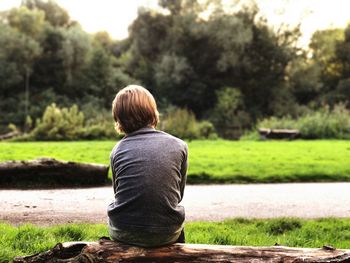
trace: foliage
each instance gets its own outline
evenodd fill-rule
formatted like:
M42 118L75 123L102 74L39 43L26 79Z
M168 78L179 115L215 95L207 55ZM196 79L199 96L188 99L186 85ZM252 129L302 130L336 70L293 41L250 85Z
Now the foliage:
M95 110L110 108L112 98L119 89L128 84L138 82L128 75L117 61L113 53L117 42L111 39L108 43L109 36L100 34L93 36L84 32L78 23L70 19L69 14L54 1L32 0L24 0L18 8L14 8L1 14L0 22L0 110L3 116L0 122L1 129L11 122L25 129L26 113L35 119L41 116L47 106L53 103L57 103L61 106L70 107L74 104L81 106L89 99L103 98L100 105L96 105ZM24 87L26 83L28 87L29 109L28 113L24 112L26 102Z
M70 108L64 108L60 109L54 104L47 107L43 115L42 119L37 119L36 126L31 133L33 139L40 140L74 140L78 139L80 134L83 127L84 119L83 113L79 112L77 106L75 105Z
M198 122L195 117L195 116L190 110L184 109L174 108L166 113L164 119L161 123L161 129L177 137L184 139L197 139L201 138L205 139L212 138L216 138L217 136L215 132L215 128L211 122L207 121Z
M24 108L24 104L21 103L24 101L24 90L23 88L26 75L30 74L33 64L42 51L38 42L27 35L20 33L17 29L12 28L8 25L0 23L0 92L0 110L2 114L2 119L8 121L0 124L6 125L11 122L17 124L25 119Z
M277 99L279 104L285 103L275 95L288 88L285 76L286 67L297 55L293 44L299 36L298 29L282 29L278 32L273 31L264 19L259 19L259 11L255 5L243 8L236 8L233 13L225 12L219 1L210 1L210 6L196 1L179 0L173 3L169 1L159 2L170 14L144 9L140 11L137 18L130 27L129 47L130 55L127 65L127 72L134 72L134 76L142 81L159 98L164 98L176 106L189 109L194 112L197 117L202 118L210 112L216 103L216 92L224 87L236 87L242 95L242 100L249 118L254 119L258 117L273 114L276 109ZM206 11L210 14L208 18L204 20L201 14ZM289 98L286 96L281 99Z
M30 133L22 138L15 139L17 140L48 140L52 141L61 140L78 140L105 139L109 139L118 137L114 128L113 121L110 115L105 112L95 112L91 115L91 111L87 111L89 119L85 120L84 112L79 111L77 106L75 105L69 108L58 108L55 103L47 107L41 119L36 119L36 125Z
M250 118L248 113L244 111L244 104L242 95L239 89L227 87L217 91L217 103L213 111L212 116L213 123L214 123L218 130L220 135L225 138L238 138L242 131L248 127L250 122Z
M58 5L55 1L51 0L47 1L37 0L24 0L23 2L25 6L29 8L30 9L35 9L43 11L45 15L45 20L49 22L52 26L65 26L69 24L69 16L68 12Z
M204 120L202 121L201 121L196 125L198 125L197 127L200 135L200 139L218 139L218 135L216 134L216 130L214 126L210 121Z
M268 219L250 219L236 218L218 222L190 222L186 223L185 228L186 242L190 243L199 244L233 245L244 246L272 246L277 243L287 246L296 247L310 247L319 248L328 243L336 248L345 249L350 246L349 238L350 234L350 219L344 219L327 218L319 219L304 219L290 218ZM8 262L15 256L33 254L50 249L58 242L77 241L96 241L99 237L108 235L107 226L99 224L72 224L52 226L48 227L29 225L12 226L3 222L0 226L0 262Z
M11 9L7 17L8 22L11 27L29 36L31 36L35 38L39 38L40 35L44 25L44 21L45 13L40 10L32 10L28 9L25 5L20 7Z
M143 85L151 91L158 101L191 111L198 120L208 119L213 123L219 135L228 138L236 138L255 124L257 120L275 116L279 118L289 115L293 117L300 116L304 108L318 109L325 104L333 106L340 102L347 103L350 99L350 25L345 28L319 30L314 33L308 50L300 50L296 44L300 34L299 28L283 26L276 30L265 19L254 2L245 5L237 1L233 1L230 8L225 8L221 1L159 0L160 9L140 8L138 15L129 28L129 37L120 41L113 40L105 31L91 35L85 32L76 21L71 20L67 11L51 0L23 0L20 6L1 13L0 20L0 109L1 115L0 130L5 130L9 122L25 130L26 114L35 119L41 116L47 106L55 102L62 107L92 105L97 112L110 110L112 98L122 87L134 83ZM104 133L96 126L84 133L97 134ZM191 138L198 137L198 129L194 129L185 136Z
M101 140L115 138L121 138L122 136L117 134L114 128L113 122L110 122L103 121L99 122L93 123L87 125L82 129L80 134L79 137L80 140L94 140L98 139Z
M295 119L287 116L280 118L272 117L258 122L257 127L259 128L282 129L298 129L301 133L301 138L308 139L324 139L328 138L335 139L350 139L350 111L346 108L344 104L338 104L332 109L328 106L318 110L310 111L303 115Z
M323 88L323 84L321 80L322 70L322 66L318 63L313 62L315 61L310 61L304 58L300 58L293 61L288 67L289 83L290 86L295 99L298 103L302 105L306 105L311 102L315 101L315 100L320 93ZM289 114L296 114L295 110L289 108L288 105L283 105L289 110Z
M8 129L12 132L18 131L18 129L14 124L10 123L8 126Z
M162 129L167 132L177 137L185 139L191 139L198 138L199 134L196 125L197 127L197 122L195 117L193 113L185 109L175 109L167 114L163 121Z
M273 31L264 19L259 19L259 11L256 6L245 7L231 13L225 11L218 2L210 1L210 7L212 11L206 20L201 17L201 12L208 12L209 7L196 1L179 0L173 3L168 1L160 2L161 6L169 11L170 15L150 10L144 9L139 12L139 16L130 27L130 54L126 69L148 86L158 99L165 99L176 106L190 109L198 118L209 117L222 137L229 138L236 138L242 133L243 129L250 127L256 118L268 115L289 112L284 105L295 104L286 73L288 64L298 57L297 50L293 45L299 36L298 29L281 28L278 32ZM233 86L235 91L230 93Z
M80 136L80 139L88 140L99 139L99 140L104 139L120 139L124 136L116 132L114 125L114 121L110 113L110 112L105 111L101 111L99 112L95 112L94 116L90 114L89 119L86 120L84 127Z
M305 105L321 106L324 104L334 105L341 102L348 102L350 98L348 80L350 69L349 45L350 39L349 35L350 29L350 24L345 29L341 28L318 30L314 33L311 39L309 54L311 53L313 57L301 56L295 64L290 66L290 84L293 91L294 95L299 103Z
M291 88L298 103L305 105L312 103L319 106L323 103L330 103L337 100L332 100L330 92L335 89L337 83L341 77L342 64L337 57L337 51L339 44L344 41L344 29L326 29L324 30L318 30L313 34L309 45L310 49L308 52L312 54L311 58L306 54L295 60L289 65L289 74ZM345 97L342 101L346 101Z
M313 141L266 141L262 142L250 141L204 140L194 140L189 143L189 158L188 183L250 183L303 182L327 181L331 182L350 181L350 169L349 165L350 151L350 141L327 140ZM13 160L26 160L41 157L51 157L62 160L99 163L109 165L109 153L117 141L80 141L78 142L30 142L0 143L0 161Z

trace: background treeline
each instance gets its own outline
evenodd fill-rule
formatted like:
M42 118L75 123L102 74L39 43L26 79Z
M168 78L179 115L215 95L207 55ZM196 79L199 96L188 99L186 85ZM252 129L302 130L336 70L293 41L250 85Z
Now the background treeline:
M162 116L161 128L183 138L214 138L218 135L227 138L237 138L246 130L262 124L281 128L288 119L288 128L300 128L299 123L308 116L327 116L314 118L321 123L332 121L334 112L339 116L342 136L335 138L346 138L350 133L350 123L348 105L350 98L350 26L344 29L329 29L315 32L307 50L298 48L297 43L300 36L299 29L283 26L274 30L260 14L256 4L249 3L245 5L236 2L231 11L223 8L219 1L209 0L200 4L194 0L160 0L158 10L140 9L137 18L129 27L129 38L120 41L114 40L104 31L93 35L87 34L76 21L71 20L68 13L53 1L33 0L24 0L20 7L1 13L0 34L0 133L8 131L8 124L13 122L19 129L31 131L31 139L80 139L109 138L114 136L112 120L109 113L114 94L124 86L132 83L144 85L156 96ZM309 138L323 138L322 132Z

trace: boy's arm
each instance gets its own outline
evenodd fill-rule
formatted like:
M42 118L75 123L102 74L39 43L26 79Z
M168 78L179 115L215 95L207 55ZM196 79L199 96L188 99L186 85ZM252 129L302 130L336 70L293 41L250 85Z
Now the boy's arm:
M180 169L181 174L180 191L181 197L180 202L183 199L185 186L187 178L188 160L188 148L187 143L185 147L185 152L183 161L181 167L181 171Z
M113 156L113 152L112 150L110 157L110 165L112 173L112 185L114 193L115 194L116 194L116 190L117 186L116 183L114 164L113 160L114 154Z

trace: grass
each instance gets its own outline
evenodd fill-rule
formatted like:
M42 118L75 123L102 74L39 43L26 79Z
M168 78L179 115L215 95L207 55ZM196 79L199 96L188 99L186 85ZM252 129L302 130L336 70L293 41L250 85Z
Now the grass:
M271 246L277 244L296 247L321 247L324 245L331 245L337 248L350 248L350 219L340 219L330 218L311 220L306 220L291 218L269 219L254 219L250 220L237 218L221 222L197 222L187 223L185 227L186 239L186 243L210 244L256 246ZM92 241L107 235L107 229L105 225L87 224L79 224L61 225L49 227L40 227L32 225L24 225L16 227L6 224L0 224L0 263L7 262L15 256L32 254L50 249L58 242L75 241Z
M194 182L197 176L200 182L200 174L203 178L220 183L230 182L243 183L296 182L331 181L350 181L350 141L323 140L313 141L301 141L270 141L266 142L240 141L236 142L228 141L193 141L190 145L190 173L193 177Z
M258 142L252 141L197 140L189 142L189 160L188 183L256 183L289 182L336 181L350 181L350 141L340 140L290 141L276 141ZM63 160L109 164L109 153L116 142L110 141L81 141L79 142L0 142L0 161L33 159L39 157L52 157Z

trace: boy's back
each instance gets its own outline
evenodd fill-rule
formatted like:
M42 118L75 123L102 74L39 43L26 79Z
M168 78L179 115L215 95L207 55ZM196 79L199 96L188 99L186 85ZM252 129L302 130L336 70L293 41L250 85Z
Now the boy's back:
M187 145L181 140L161 131L146 127L130 133L115 146L111 153L111 165L113 176L113 185L115 196L115 201L108 208L110 231L112 238L136 245L147 246L160 245L175 242L182 229L185 216L184 208L178 205L182 198L186 180L187 160Z

